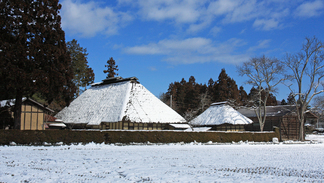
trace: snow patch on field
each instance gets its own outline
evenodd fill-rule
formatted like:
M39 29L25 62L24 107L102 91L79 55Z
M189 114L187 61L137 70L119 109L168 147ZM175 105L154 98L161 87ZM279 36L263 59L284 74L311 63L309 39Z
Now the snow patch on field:
M318 142L324 143L324 134L320 135L312 134L310 134L306 136L306 140Z
M324 180L324 144L275 144L251 145L247 143L236 143L236 145L204 145L200 143L183 144L185 143L157 145L142 145L122 146L90 143L86 145L54 146L0 146L0 182L142 182L146 181L151 182L252 182L320 182ZM321 137L311 135L306 138L323 139Z

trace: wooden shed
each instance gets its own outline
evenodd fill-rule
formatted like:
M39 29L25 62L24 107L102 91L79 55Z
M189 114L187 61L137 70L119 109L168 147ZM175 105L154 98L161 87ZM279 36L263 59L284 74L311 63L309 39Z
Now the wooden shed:
M27 98L23 98L22 102L21 115L21 119L20 130L45 130L45 125L46 118L47 117L45 116L55 112L53 110L39 103L34 100ZM15 106L15 100L3 100L5 101L1 101L1 106L7 106L8 111L11 117L13 118L14 114L13 109L14 104Z
M266 106L266 121L264 127L264 131L273 131L275 127L278 127L280 132L280 141L289 140L298 140L300 126L297 118L296 107L295 105L279 105L275 106ZM256 109L243 107L237 110L247 117L254 121L252 124L246 126L246 131L260 131L260 125L255 112ZM305 117L305 121L317 121L317 116L307 110Z

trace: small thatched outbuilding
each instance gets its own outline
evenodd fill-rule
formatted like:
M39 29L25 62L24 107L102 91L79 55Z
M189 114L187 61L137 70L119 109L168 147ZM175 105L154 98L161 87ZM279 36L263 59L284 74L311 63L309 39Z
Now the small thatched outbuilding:
M245 130L245 126L252 123L252 120L251 120L237 111L233 108L226 102L221 102L217 103L213 103L208 109L188 123L194 127L211 127L210 131L211 130L220 131L243 131Z

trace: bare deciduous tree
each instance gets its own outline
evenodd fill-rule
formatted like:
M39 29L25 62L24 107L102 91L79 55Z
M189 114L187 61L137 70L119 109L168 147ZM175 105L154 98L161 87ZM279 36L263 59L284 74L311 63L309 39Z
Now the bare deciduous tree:
M284 67L281 61L275 58L270 58L263 55L262 57L256 57L252 58L248 61L243 63L241 67L237 67L238 72L241 77L245 75L249 77L247 83L257 87L257 101L255 107L256 107L255 112L257 116L260 126L260 130L263 131L264 126L266 118L266 105L270 92L277 92L275 87L285 79L284 77L279 77L283 75ZM262 92L265 92L265 96L262 100Z
M318 87L323 86L324 68L324 62L323 64L324 56L324 44L315 37L312 38L307 38L300 52L296 54L286 54L285 61L286 65L290 68L292 72L289 76L291 80L295 81L297 85L297 90L293 90L293 85L288 85L289 89L293 92L294 97L296 101L297 115L298 120L300 125L299 140L304 141L304 124L305 112L313 97L323 92L324 90ZM306 85L305 82L309 82Z
M319 119L318 120L316 125L317 129L318 127L322 127L323 126L319 126L319 122L323 123L324 119L324 99L323 95L319 95L321 96L316 96L314 99L313 103L314 109L311 110L314 110Z
M184 116L185 120L189 122L190 121L195 118L196 114L197 111L191 110L193 109L188 109L184 114Z
M198 108L197 110L201 112L205 111L210 105L211 101L211 100L209 96L208 91L206 91L206 92L199 95L199 103Z

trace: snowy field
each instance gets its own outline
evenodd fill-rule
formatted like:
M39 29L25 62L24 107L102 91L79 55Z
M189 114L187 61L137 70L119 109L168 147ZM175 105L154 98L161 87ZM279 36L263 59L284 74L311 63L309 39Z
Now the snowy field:
M97 144L62 146L0 146L0 182L146 182L260 182L324 182L324 143L292 144L273 144L255 145L247 143L228 145L207 145L190 143L192 144L142 145L119 146L113 145ZM324 135L311 135L306 138L310 140L324 141Z

